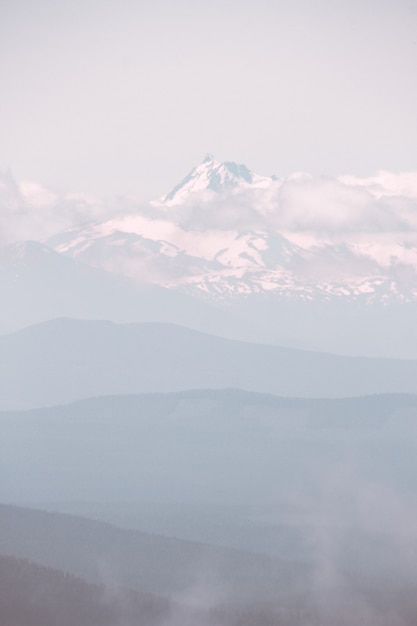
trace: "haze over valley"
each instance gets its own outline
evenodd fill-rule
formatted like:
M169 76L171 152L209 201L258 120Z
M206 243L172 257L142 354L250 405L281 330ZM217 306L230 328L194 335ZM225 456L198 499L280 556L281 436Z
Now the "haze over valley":
M176 2L5 0L0 7L0 496L0 626L416 626L417 620L417 148L416 5L408 0L346 2L318 0Z
M0 508L2 575L7 592L0 600L0 610L14 619L26 610L25 625L68 615L69 624L98 623L188 623L333 624L336 614L341 623L412 624L416 613L414 588L415 568L406 555L415 544L415 422L417 398L413 232L411 221L400 230L367 233L378 241L379 256L351 222L348 235L327 219L327 235L306 225L279 226L285 212L281 200L286 187L326 188L331 183L299 175L287 181L253 175L245 166L218 162L210 156L167 196L144 207L117 207L113 216L80 212L77 224L25 241L6 241L2 247L3 334L0 338L1 423ZM406 219L403 200L380 184L332 181L333 186L367 194L370 209L395 224ZM38 584L58 598L53 613L48 599L39 600ZM66 597L82 592L77 614L72 611ZM415 204L414 191L407 186L408 213ZM26 581L25 596L13 576ZM35 232L22 204L23 221ZM380 261L395 248L400 256ZM21 192L16 191L15 202L23 202Z

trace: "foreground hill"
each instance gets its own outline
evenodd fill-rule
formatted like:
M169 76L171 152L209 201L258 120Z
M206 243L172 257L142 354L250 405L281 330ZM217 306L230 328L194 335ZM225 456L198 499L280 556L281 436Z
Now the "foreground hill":
M0 385L2 389L0 409L15 409L51 405L104 394L119 394L153 392L169 392L195 388L206 389L233 387L288 396L326 397L351 396L387 392L417 393L417 361L345 357L222 339L173 325L156 323L118 325L108 322L59 319L34 326L0 338Z
M84 580L55 569L45 567L29 561L13 557L0 555L0 623L10 626L113 626L120 624L127 626L165 626L179 623L185 626L249 626L255 622L261 626L268 626L272 623L298 626L300 614L283 618L278 611L232 607L215 607L203 609L178 604L150 594L145 594L119 587L108 587L90 584ZM313 618L316 612L309 610L309 617Z
M0 553L26 558L47 566L67 571L95 583L102 584L112 587L123 586L143 592L160 594L181 601L204 606L214 604L237 603L241 605L294 605L296 594L307 588L308 571L303 563L285 561L264 556L165 537L147 533L125 530L93 520L25 508L0 505Z
M207 576L213 572L213 562L202 561L193 573L192 585L179 597L180 602L163 599L152 594L129 590L120 586L120 579L127 574L130 580L139 570L144 581L148 572L153 573L162 552L146 550L137 533L127 533L129 550L122 550L117 529L75 518L0 506L1 535L8 541L8 555L0 555L0 623L9 626L91 626L123 624L127 626L153 625L214 626L303 626L307 623L313 626L351 626L355 624L412 626L415 622L416 607L414 580L402 581L383 575L377 580L370 578L367 571L358 578L341 580L336 572L329 572L331 579L313 577L306 586L306 568L297 568L294 563L281 564L281 582L270 576L277 565L265 559L259 569L260 559L253 557L252 585L243 602L233 593L242 583L248 571L237 554L231 570L220 566L216 571L218 578L213 580ZM179 552L162 554L163 558L174 557L173 561L166 560L159 563L160 573L176 571L180 580L184 573L184 556ZM52 555L60 571L11 556L10 552L17 548L18 553L37 549L42 563ZM75 570L83 562L89 566L99 566L100 584L93 584L66 572ZM97 546L101 546L101 559L97 562ZM158 537L152 539L157 546Z
M417 396L391 395L344 399L293 399L236 391L204 391L97 398L57 407L1 413L0 500L7 502L55 503L55 510L89 510L96 520L7 505L0 506L0 552L68 571L98 584L121 585L207 607L230 604L255 610L261 605L265 616L237 623L278 624L412 624L417 613L415 588L417 579L415 518L417 513L415 473ZM143 518L146 502L160 503L154 514L157 524ZM103 511L116 523L123 518L124 529L97 521ZM182 520L172 516L174 510L183 512ZM207 545L212 537L218 546ZM223 517L212 513L221 509Z
M82 626L113 626L119 622L127 625L160 624L166 620L175 607L163 599L125 590L107 589L102 586L92 585L81 579L60 571L38 565L29 561L9 556L0 556L0 623L9 626Z

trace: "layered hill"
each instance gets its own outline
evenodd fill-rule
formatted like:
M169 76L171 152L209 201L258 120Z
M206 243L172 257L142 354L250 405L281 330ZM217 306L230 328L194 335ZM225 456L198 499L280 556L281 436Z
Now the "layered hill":
M113 518L123 512L123 501L133 507L147 501L176 502L185 513L199 502L224 508L234 503L242 511L231 519L236 549L230 549L230 541L218 528L217 546L172 537L180 528L169 523L169 505L164 535L128 530L71 515L59 515L16 506L0 506L0 553L28 558L49 567L58 568L114 589L116 585L165 595L187 604L208 608L230 606L237 622L250 615L249 623L334 624L338 614L346 617L345 624L364 623L370 617L378 624L402 624L411 624L415 610L416 561L409 557L415 546L415 512L416 396L392 395L332 400L290 399L228 390L98 398L47 409L1 413L1 500L55 501L55 507L71 508L71 502L113 503ZM204 520L193 517L194 533L204 533Z
M108 396L56 407L0 413L1 439L1 467L0 500L19 502L128 502L195 503L226 507L243 505L259 512L270 507L279 511L282 502L293 502L304 508L315 502L336 502L334 513L350 491L340 519L349 520L354 513L348 498L366 497L368 487L379 499L393 491L415 497L414 470L417 396L387 395L335 400L293 399L230 390L218 391L207 390L169 394L156 393L134 396ZM169 530L166 525L138 526L143 529L161 528L166 533L175 532L174 515ZM278 554L286 555L285 541L277 545ZM265 543L262 552L276 551L272 544ZM381 521L387 525L390 515L388 508ZM123 519L122 506L119 516L108 519ZM262 537L253 544L262 545Z
M321 397L338 397L387 392L413 393L417 391L417 361L346 357L228 340L173 325L156 323L118 325L113 323L62 319L37 325L0 338L0 380L3 391L0 403L2 409L29 408L68 402L92 396L192 389L236 388L288 396Z

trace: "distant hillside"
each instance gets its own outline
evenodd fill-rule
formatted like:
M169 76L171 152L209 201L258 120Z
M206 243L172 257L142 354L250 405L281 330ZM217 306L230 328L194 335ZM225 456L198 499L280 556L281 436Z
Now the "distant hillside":
M58 253L35 241L26 241L0 248L0 290L2 301L0 312L0 333L12 332L27 326L55 318L68 317L86 319L110 319L116 322L168 322L186 325L196 329L208 331L215 327L218 333L234 336L247 336L256 335L257 325L238 321L235 317L191 296L154 285L139 285L128 279L87 265Z
M61 319L30 327L11 335L0 337L0 384L2 391L0 409L30 408L69 402L86 397L116 394L177 391L191 389L237 388L280 395L306 397L338 397L392 392L417 393L417 361L409 361L346 357L226 340L173 325L156 323L119 325L112 323Z
M253 508L299 498L301 504L320 494L327 496L331 484L339 475L342 483L339 491L352 484L353 479L393 485L402 492L415 492L414 468L416 451L417 411L417 396L389 395L327 400L283 398L234 390L213 391L203 390L168 394L149 394L134 396L110 396L86 400L62 406L27 411L0 413L1 437L1 460L0 501L29 502L67 501L126 502L209 502L226 505L250 504Z

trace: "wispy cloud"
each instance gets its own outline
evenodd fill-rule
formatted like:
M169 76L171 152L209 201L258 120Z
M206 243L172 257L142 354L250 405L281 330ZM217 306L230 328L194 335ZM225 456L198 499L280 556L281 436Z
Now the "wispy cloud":
M262 230L306 234L314 232L330 238L365 234L412 233L417 231L417 172L400 173L378 172L375 176L366 178L343 176L336 178L314 177L308 174L298 173L281 180L272 180L269 188L232 188L222 193L204 190L190 195L178 206L164 206L159 203L141 205L133 198L122 196L109 200L78 193L59 195L37 182L17 182L10 173L0 174L0 242L5 243L27 239L42 240L68 228L92 222L104 221L121 214L143 215L149 223L154 221L171 223L187 231L225 230L244 231Z
M43 240L63 230L82 224L105 219L124 209L127 199L119 199L109 202L87 194L79 193L72 193L61 195L36 182L30 181L16 181L10 172L0 173L0 243L5 244L21 240Z
M417 172L402 173L380 172L374 177L360 179L346 175L336 178L314 177L306 173L296 173L283 180L273 180L267 189L236 188L220 194L208 191L192 193L179 205L166 210L166 219L171 219L188 229L228 229L249 230L253 229L286 230L297 232L318 231L325 233L362 232L373 232L378 233L417 230Z

